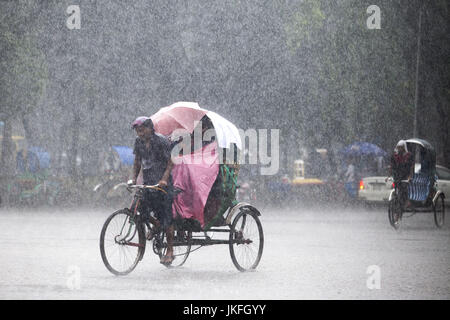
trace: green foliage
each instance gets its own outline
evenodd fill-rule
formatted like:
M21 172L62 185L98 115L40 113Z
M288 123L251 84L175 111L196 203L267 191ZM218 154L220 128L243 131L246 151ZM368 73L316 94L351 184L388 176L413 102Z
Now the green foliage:
M285 26L285 30L287 37L287 44L290 50L294 52L303 46L307 46L310 41L314 41L323 26L325 20L325 16L319 1L311 0L302 1L301 7L293 13L292 17L289 22Z
M0 115L4 118L14 117L21 114L28 114L32 108L36 105L44 93L48 80L48 75L46 62L43 54L36 44L33 35L22 29L15 19L19 21L23 21L29 7L26 3L22 3L11 11L6 10L1 13L0 33L0 46L2 50L0 65L0 91L2 98Z
M414 102L418 4L425 3L423 57L421 68L422 110L430 118L421 118L422 134L431 136L426 129L438 118L433 105L441 105L440 114L448 114L448 61L448 31L448 1L442 0L428 2L380 0L376 3L381 9L381 30L368 30L366 25L368 0L307 0L189 1L139 0L124 2L120 0L80 2L82 19L81 30L69 30L65 27L66 9L71 1L44 0L0 2L1 112L29 112L37 138L53 152L64 150L75 145L71 125L79 126L79 152L92 157L100 147L112 144L132 144L133 134L128 125L137 115L151 115L161 107L177 101L197 101L202 106L221 113L241 128L276 128L281 130L281 153L297 152L299 143L323 147L348 143L357 140L369 140L389 150L399 138L411 136ZM32 111L33 103L46 91L45 102ZM24 73L28 75L22 80L18 75Z
M366 26L366 9L369 4L359 1L340 1L334 4L327 1L304 1L299 4L286 23L285 30L293 61L301 61L305 68L301 74L314 75L314 80L309 82L307 104L302 110L306 118L318 124L313 130L303 126L303 136L313 144L328 144L333 142L348 143L357 140L365 140L374 141L383 145L393 143L387 133L400 128L402 132L396 132L398 137L411 135L407 124L412 122L413 108L413 74L408 64L408 57L404 53L401 40L413 40L415 36L404 29L400 38L396 31L396 26L387 22L389 16L395 14L395 9L387 3L383 3L383 26L381 30L368 30Z

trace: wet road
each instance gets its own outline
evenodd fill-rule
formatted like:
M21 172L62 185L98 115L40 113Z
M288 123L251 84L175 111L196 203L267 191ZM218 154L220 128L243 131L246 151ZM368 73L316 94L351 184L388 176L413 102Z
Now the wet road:
M168 269L160 264L157 257L149 249L142 261L132 273L124 277L113 276L104 266L99 251L99 236L102 225L109 213L89 210L74 210L58 212L0 210L0 299L255 299L450 299L450 225L448 221L442 230L436 229L431 214L421 213L403 220L401 230L397 231L390 228L385 208L365 209L357 207L344 209L311 207L307 209L299 208L295 210L266 208L261 218L265 236L265 245L262 260L256 272L240 273L233 265L226 245L205 247L192 253L184 266L178 269Z

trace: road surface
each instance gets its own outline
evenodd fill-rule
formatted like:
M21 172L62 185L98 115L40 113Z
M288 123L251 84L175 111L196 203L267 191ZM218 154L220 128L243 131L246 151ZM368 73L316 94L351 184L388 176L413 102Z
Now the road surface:
M99 237L103 222L110 212L89 210L65 210L60 212L0 209L0 299L260 299L450 299L450 233L449 222L440 230L435 228L431 214L418 214L403 220L401 230L395 231L390 227L385 208L366 209L359 207L345 208L299 208L294 209L266 208L261 216L265 237L265 246L261 263L255 272L241 273L233 265L226 245L205 247L192 253L184 266L178 269L168 269L161 265L151 250L147 250L145 257L132 273L124 277L113 276L104 266L99 253Z

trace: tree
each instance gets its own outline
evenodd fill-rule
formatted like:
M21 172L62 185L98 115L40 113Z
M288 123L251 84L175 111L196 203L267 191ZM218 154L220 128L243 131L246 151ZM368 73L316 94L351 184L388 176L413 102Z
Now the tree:
M398 136L403 137L410 135L408 123L412 123L412 81L410 57L405 44L413 43L413 31L409 28L404 28L406 16L395 5L387 1L380 3L384 19L382 30L368 30L366 24L368 3L357 1L341 1L337 3L326 1L304 1L298 4L286 26L289 46L293 57L302 68L298 72L297 83L303 83L306 98L302 110L304 120L303 135L314 145L320 144L347 143L357 140L368 140L384 146L390 146ZM402 32L398 32L398 25L402 26Z
M0 66L0 90L1 102L0 117L5 123L2 148L2 156L0 161L1 173L3 177L11 177L14 169L14 158L11 140L12 129L10 122L13 118L21 117L30 112L45 92L47 81L47 67L43 54L37 47L34 41L33 35L23 22L28 18L33 21L33 5L21 0L21 2L2 2L2 9L0 12L0 46L1 50L0 55L1 59Z

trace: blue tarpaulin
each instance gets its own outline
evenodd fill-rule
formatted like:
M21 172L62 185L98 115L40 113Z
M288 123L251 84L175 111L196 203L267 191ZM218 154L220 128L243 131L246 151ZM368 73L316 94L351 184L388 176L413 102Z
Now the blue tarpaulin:
M133 149L129 147L125 146L113 146L112 148L118 153L120 160L123 165L129 165L129 166L133 165L134 161L134 158Z
M26 167L30 172L35 173L41 170L49 168L50 164L50 154L41 148L37 147L30 147L27 152L27 164L25 164L23 153L24 152L20 151L17 156L17 168L19 172L27 171Z

